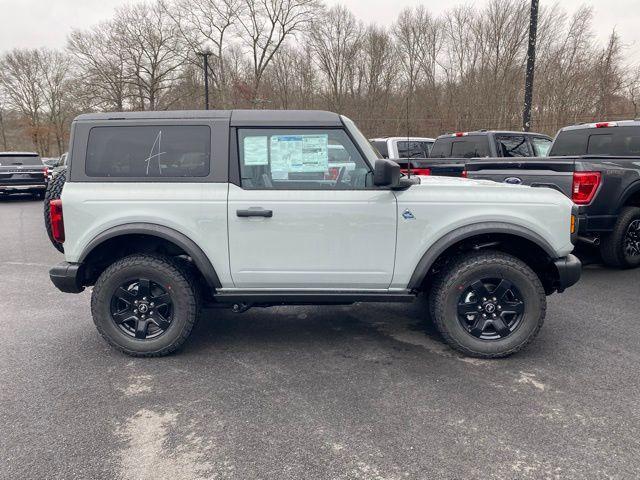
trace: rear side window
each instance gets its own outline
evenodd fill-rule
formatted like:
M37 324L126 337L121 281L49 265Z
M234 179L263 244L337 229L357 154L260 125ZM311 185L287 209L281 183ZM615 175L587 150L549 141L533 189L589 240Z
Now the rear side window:
M397 142L399 157L402 158L428 158L431 143L422 141L399 141Z
M386 141L381 141L377 140L379 141L372 141L371 143L376 150L378 151L383 158L389 158L387 143Z
M587 150L587 154L606 155L610 153L612 149L613 135L609 134L600 134L596 135L590 135L588 141Z
M483 137L467 137L463 140L454 140L452 146L452 151L451 156L454 158L467 158L488 157L489 155L487 137L481 136Z
M90 177L137 177L160 178L205 177L210 174L211 134L209 126L164 126L115 126L95 127L90 130L85 167L86 175Z
M451 139L447 138L442 138L435 141L433 146L431 150L430 156L433 158L445 158L451 156L451 149L452 145L451 143Z

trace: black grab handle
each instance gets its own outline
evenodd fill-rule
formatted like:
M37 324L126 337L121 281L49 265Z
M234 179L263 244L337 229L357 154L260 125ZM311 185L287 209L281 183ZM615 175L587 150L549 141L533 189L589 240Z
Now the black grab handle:
M273 215L273 211L260 208L251 208L253 209L241 210L236 211L238 217L260 217L271 218Z

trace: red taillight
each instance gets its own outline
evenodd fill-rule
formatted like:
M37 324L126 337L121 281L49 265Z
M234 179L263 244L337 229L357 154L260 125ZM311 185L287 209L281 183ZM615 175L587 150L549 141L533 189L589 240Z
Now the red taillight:
M613 122L597 122L599 123L595 123L595 128L602 128L613 127L617 126L617 123Z
M414 175L422 175L426 176L431 175L431 170L428 168L412 168L411 170L411 174ZM406 174L408 173L408 169L401 169L402 173Z
M598 188L600 182L601 176L600 172L574 172L573 176L572 195L572 199L575 204L584 205L589 204L592 200Z
M46 167L44 169L44 178L47 179L48 179L49 175L49 169L50 168Z
M337 180L339 173L340 169L337 167L329 167L328 171L325 175L325 179L328 180Z
M49 207L50 223L51 227L52 235L56 241L60 243L64 243L65 237L62 205L62 201L60 199L50 200Z
M461 137L466 135L466 133L464 132L456 132L455 135L457 137Z
M461 177L466 178L468 177L468 172L465 170L464 169L461 173Z

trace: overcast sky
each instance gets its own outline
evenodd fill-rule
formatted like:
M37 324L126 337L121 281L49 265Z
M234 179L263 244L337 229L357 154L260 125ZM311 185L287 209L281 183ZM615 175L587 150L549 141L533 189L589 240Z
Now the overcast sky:
M65 45L67 34L74 28L82 28L110 17L116 7L129 2L125 0L0 0L0 52L15 47L36 47L45 46L57 48ZM635 63L640 63L640 0L561 0L561 4L567 11L572 12L582 4L591 5L594 10L594 27L598 36L605 39L612 29L616 28L627 47L627 55ZM454 5L466 2L454 0L347 0L339 1L328 0L328 4L341 3L351 9L360 19L382 25L392 23L400 9L406 6L423 4L434 13L438 14ZM556 0L540 0L541 5L552 5ZM483 5L488 0L475 0L476 5Z

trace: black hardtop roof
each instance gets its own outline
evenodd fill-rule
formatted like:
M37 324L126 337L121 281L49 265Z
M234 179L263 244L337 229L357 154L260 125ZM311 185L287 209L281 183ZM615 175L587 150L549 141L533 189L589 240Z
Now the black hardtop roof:
M295 126L326 127L343 126L339 115L333 112L314 110L238 110L196 110L162 111L124 112L90 113L80 115L73 120L78 122L129 120L169 120L174 119L178 120L201 119L228 119L231 126Z

